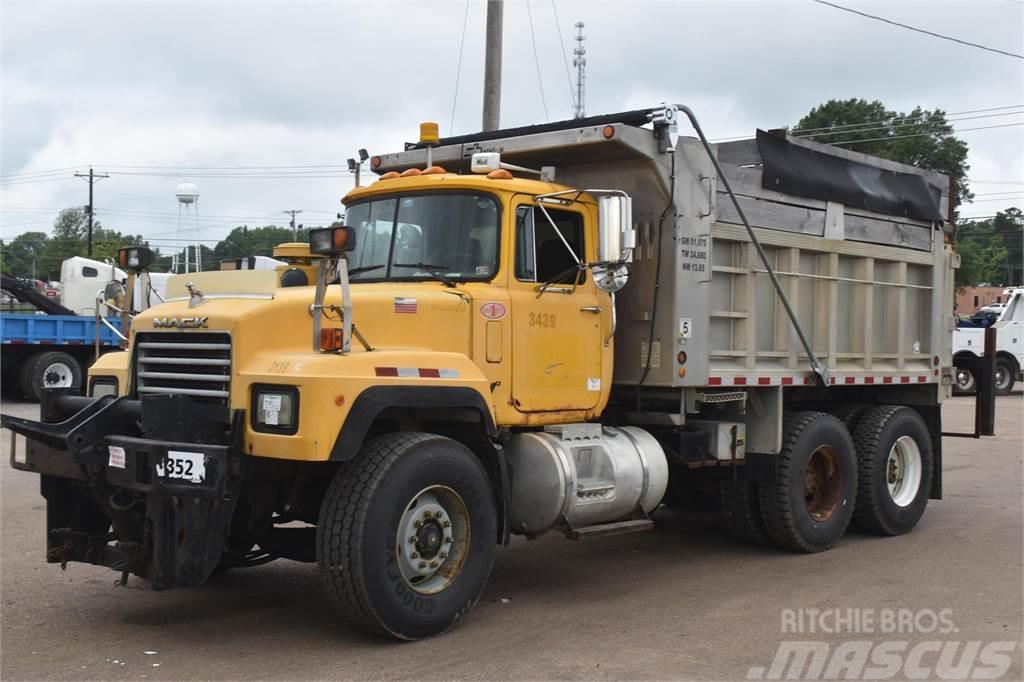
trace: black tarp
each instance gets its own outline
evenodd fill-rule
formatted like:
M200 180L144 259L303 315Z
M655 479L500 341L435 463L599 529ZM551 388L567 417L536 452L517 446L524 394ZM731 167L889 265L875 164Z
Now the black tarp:
M788 194L834 202L879 213L927 221L945 221L939 207L940 190L927 184L922 176L897 172L827 154L788 142L785 138L758 129L757 143L763 166L763 187Z

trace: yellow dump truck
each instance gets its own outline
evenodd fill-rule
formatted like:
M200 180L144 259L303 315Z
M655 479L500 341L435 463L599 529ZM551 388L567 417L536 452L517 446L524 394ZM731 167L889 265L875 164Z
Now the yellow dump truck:
M686 106L663 107L440 140L429 132L404 151L372 157L376 180L345 195L345 227L313 231L309 245L287 245L279 269L179 275L168 284L167 301L133 318L129 351L102 356L90 371L87 397L48 391L39 422L5 416L2 425L28 438L12 458L15 468L40 473L47 506L47 561L92 563L147 579L155 590L201 584L217 571L282 558L318 563L325 593L344 619L373 632L410 640L445 632L467 614L484 589L498 545L556 530L573 539L649 530L659 504L719 507L740 538L802 552L824 551L840 540L851 520L879 535L898 536L914 529L930 498L941 497L941 403L952 383L950 347L954 251L946 236L950 184L947 176L776 133L711 146ZM680 137L677 124L685 115L698 137Z

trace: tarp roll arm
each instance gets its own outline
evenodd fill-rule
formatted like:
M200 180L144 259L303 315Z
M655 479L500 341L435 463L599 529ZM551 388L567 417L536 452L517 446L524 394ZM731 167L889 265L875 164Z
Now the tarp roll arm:
M675 108L687 116L717 173L719 180L725 188L757 252L786 311L792 325L810 361L812 369L821 385L826 386L830 385L830 372L817 358L799 323L798 319L764 250L734 193L724 172L693 111L687 105L675 104Z

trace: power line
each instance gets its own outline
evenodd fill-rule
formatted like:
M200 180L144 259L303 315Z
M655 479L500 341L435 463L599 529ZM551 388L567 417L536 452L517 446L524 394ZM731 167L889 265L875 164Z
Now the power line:
M541 99L545 115L546 121L550 121L543 85L541 71L537 49L534 26L532 19L532 14L530 0L526 0L526 6L528 17L532 47Z
M558 39L562 55L570 93L570 104L575 107L575 94L573 85L563 36L561 30L557 10L556 0L551 0L551 4L555 22Z
M824 0L812 0L812 2L827 6L864 17L934 37L950 41L964 45L1015 58L1024 60L1024 55L1005 51L926 30L867 13Z
M816 131L829 130L836 130L846 128L855 128L863 126L909 120L916 118L915 116L908 116L891 120L887 119L881 119L856 123L801 129L797 134L809 134ZM992 111L1002 111L1008 109L1017 109L1024 108L1024 104L1013 105L946 113L944 114L949 117L970 114L982 113ZM942 115L937 112L932 116Z
M892 129L927 125L940 122L949 123L987 118L1020 115L1024 114L1024 110L1018 111L972 116L966 116L954 118L931 117L923 120L909 123L902 123L872 127L857 128L827 132L808 133L805 129L792 133L792 137L812 137L816 138L833 135L840 135L873 131L878 130L892 130ZM909 117L901 120L911 120Z
M828 143L837 146L847 144L856 144L868 142L899 139L931 135L933 133L916 133L907 135L886 136L855 140ZM1010 124L1005 124L970 128L958 129L954 130L949 134L997 128L1014 127L1024 125L1024 123L1014 123Z
M469 14L469 0L466 0L465 6L463 26L459 49L456 76L449 130L449 135L454 135L454 122L461 75L461 70L463 59L463 53Z
M816 132L834 130L852 133L867 132L871 130L883 130L890 129L891 125L903 121L912 121L915 117L910 116L900 118L875 120L832 126L828 126L816 128L800 129L790 133L794 137L802 137L807 136L814 137L824 133ZM1012 108L1017 109L1024 109L1024 105L1015 105L1011 107L997 107L986 109L946 113L946 122L955 122L959 120L971 120L975 118L982 118L1022 114L1024 111L1020 111L975 117L953 118L968 114L972 114L987 111L1001 111ZM750 134L715 138L711 142L724 142L752 138ZM932 122L928 119L906 125L922 125Z

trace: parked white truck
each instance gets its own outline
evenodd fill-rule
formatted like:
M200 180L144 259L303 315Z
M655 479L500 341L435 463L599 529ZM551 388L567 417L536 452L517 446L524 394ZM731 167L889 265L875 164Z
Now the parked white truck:
M996 329L995 391L999 395L1009 395L1018 380L1024 380L1024 288L1014 288L1004 290L1006 301L997 319L991 326ZM958 327L954 330L952 347L953 361L956 366L955 388L958 392L971 393L975 391L977 382L972 370L966 366L974 358L981 357L984 349L984 327Z

